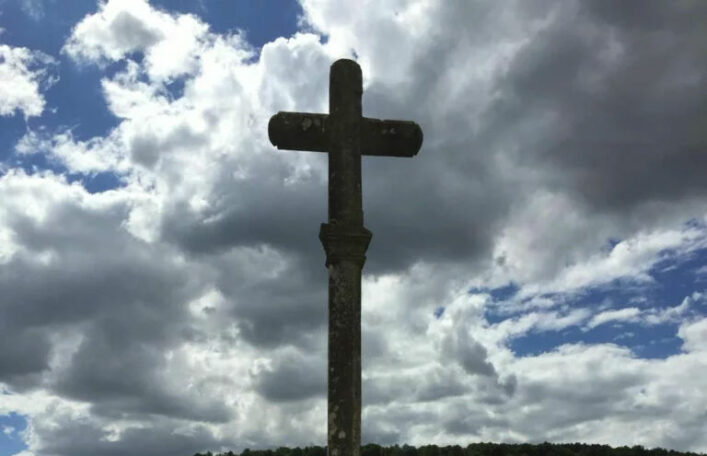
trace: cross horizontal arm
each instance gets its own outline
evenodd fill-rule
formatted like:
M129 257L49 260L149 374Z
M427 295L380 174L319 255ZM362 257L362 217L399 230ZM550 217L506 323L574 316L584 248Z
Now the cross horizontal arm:
M326 121L329 115L323 114L319 114L295 112L283 112L281 111L271 117L268 126L268 133L271 143L279 149L306 151L326 152L327 148Z
M383 120L368 118L363 118L361 149L362 155L408 157L416 156L421 146L423 139L422 131L419 125L411 121L387 120Z
M306 151L327 152L329 148L327 132L328 115L324 114L293 112L279 112L271 118L268 127L268 131L270 142L279 149ZM417 154L421 146L423 138L421 128L415 122L407 121L373 119L362 117L361 140L362 155L383 156L411 157Z

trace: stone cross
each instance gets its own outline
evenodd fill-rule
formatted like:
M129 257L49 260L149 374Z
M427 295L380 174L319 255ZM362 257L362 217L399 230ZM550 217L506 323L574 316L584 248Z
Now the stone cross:
M329 115L294 112L280 112L270 118L268 132L271 143L279 149L328 152L328 212L329 222L321 224L319 236L326 253L326 263L329 273L328 395L328 456L360 456L361 402L361 272L372 233L363 226L361 179L361 155L409 157L416 155L422 143L422 131L415 122L362 118L362 77L359 65L352 60L342 59L331 65L330 73Z

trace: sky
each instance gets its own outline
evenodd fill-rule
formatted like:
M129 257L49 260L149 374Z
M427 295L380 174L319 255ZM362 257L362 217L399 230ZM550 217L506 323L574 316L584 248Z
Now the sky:
M355 58L362 68L364 116L417 121L424 133L423 147L415 158L363 157L364 224L373 232L362 280L362 444L463 445L475 442L579 442L707 452L707 27L706 1L564 1L305 0L293 1L0 0L0 455L37 456L190 455L196 452L326 445L327 277L318 231L327 216L327 157L323 153L276 150L267 139L267 121L278 111L328 112L328 67L338 58Z

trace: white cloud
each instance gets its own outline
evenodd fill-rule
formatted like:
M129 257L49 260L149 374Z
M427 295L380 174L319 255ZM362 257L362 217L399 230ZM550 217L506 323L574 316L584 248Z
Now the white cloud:
M673 322L677 322L684 318L689 310L695 310L693 307L704 300L704 293L694 292L689 296L685 297L680 304L681 305L664 308L655 308L646 310L642 318L645 323L651 325Z
M687 250L693 249L704 243L704 231L694 229L686 229L681 231L676 230L647 233L640 233L629 240L618 243L607 256L596 256L586 263L571 267L564 271L550 288L562 290L575 289L609 282L616 279L623 279L639 281L651 281L647 273L648 269L660 259L660 254L669 249L676 249L681 248Z
M553 97L564 81L553 81L550 93L542 92L556 55L571 55L589 65L594 54L581 47L585 40L597 45L605 74L590 84L595 92L612 78L613 64L600 24L577 26L579 3L534 11L533 5L509 9L489 3L389 2L374 9L312 1L303 3L308 21L330 36L326 45L312 33L266 43L258 60L239 35L214 35L200 18L158 11L143 0L105 2L75 26L64 50L84 63L122 61L125 66L100 81L106 103L120 123L106 136L82 140L65 131L30 130L17 146L18 153L45 153L77 173L115 172L126 186L96 195L51 173L28 174L13 170L0 177L0 237L3 247L0 276L14 293L3 302L13 320L13 344L0 344L0 355L25 363L0 363L0 375L15 394L0 399L0 410L17 410L30 417L29 446L37 454L171 454L210 449L321 444L325 441L326 272L315 226L326 218L326 155L275 150L267 140L267 119L278 110L326 111L329 63L356 50L365 75L365 115L408 118L420 122L426 135L422 152L413 160L363 159L366 222L374 233L362 284L363 412L364 439L384 443L441 444L478 440L573 440L693 449L706 449L702 412L707 406L701 322L680 324L685 353L649 361L613 344L563 345L538 356L516 357L507 345L514 337L621 319L656 324L684 319L696 296L676 307L647 311L577 308L542 293L578 293L617 279L648 282L650 270L667 248L679 256L704 246L704 230L675 225L705 206L663 193L668 203L652 205L654 187L630 187L646 199L629 204L621 192L589 198L572 166L563 163L571 153L549 159L546 138L564 137L568 121L593 107ZM515 280L523 298L510 302L521 315L490 325L484 312L495 304L487 293L468 294L470 287L501 285ZM183 77L183 93L173 94L164 83ZM610 237L623 239L609 252L597 252ZM552 101L551 108L527 94L537 91ZM612 170L607 166L586 173L602 177ZM526 76L542 69L549 73L540 79ZM432 314L440 305L446 308L440 319ZM546 36L562 38L539 47Z
M574 326L578 326L585 322L591 315L591 310L584 308L579 308L564 312L551 311L547 312L528 312L519 317L509 318L502 321L494 325L489 328L489 334L494 334L494 344L503 345L512 339L519 338L529 333L533 332L537 333L551 331L557 331Z
M707 399L701 395L694 398L690 392L704 387L704 380L688 376L699 372L706 366L698 353L651 361L636 359L629 350L612 345L568 345L550 353L518 360L516 371L521 379L519 393L508 405L508 409L517 411L511 415L513 429L523 428L530 433L540 432L549 423L562 423L561 430L546 432L545 437L564 442L587 441L586 435L591 435L589 442L599 443L672 447L677 441L688 438L696 449L704 445L704 438L699 432L701 418L699 411ZM674 381L685 382L670 395L669 390ZM629 419L615 420L609 417L618 412ZM694 410L684 416L676 410ZM565 404L578 404L568 409Z
M611 226L605 224L597 230L588 230L585 222L587 216L563 196L542 194L531 199L531 203L521 209L519 214L497 241L495 256L503 259L496 273L499 277L510 278L523 285L518 297L525 298L544 293L573 293L588 287L596 287L620 280L640 284L653 281L649 273L650 268L672 251L675 257L703 248L706 238L704 229L691 227L639 231L615 245L609 252L596 252L598 243L610 238L609 232L602 235L601 231ZM593 250L590 243L578 251L575 239L579 232L587 234L587 239L595 242ZM558 238L558 233L549 224L561 218L565 230L562 234L566 238ZM566 253L555 254L557 246L566 246Z
M623 322L636 322L641 313L641 310L635 307L631 307L614 310L604 311L593 316L586 326L591 329L603 324L614 321Z
M75 141L71 129L52 134L43 130L30 130L16 143L15 150L20 155L49 154L54 159L60 162L73 172L89 174L105 171L112 171L117 173L126 172L126 165L123 151L116 142L97 137L87 141Z
M45 106L45 100L40 92L57 81L56 76L51 76L48 69L57 62L51 57L39 51L34 51L24 47L13 47L0 43L0 116L9 116L18 111L22 111L26 117L37 116L41 115Z
M677 335L684 340L683 347L684 350L691 353L703 353L707 348L707 318L703 318L691 322L687 322L681 325Z
M207 47L208 25L194 16L185 14L174 15L155 9L145 0L105 1L99 4L99 11L86 17L74 27L72 33L63 50L75 59L97 62L121 60L132 53L139 52L145 54L145 70L153 80L168 80L196 71L200 53Z

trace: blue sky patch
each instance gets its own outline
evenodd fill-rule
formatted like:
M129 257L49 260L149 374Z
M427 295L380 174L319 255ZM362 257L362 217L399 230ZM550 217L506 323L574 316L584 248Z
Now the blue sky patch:
M24 47L47 54L58 62L47 70L59 80L42 92L46 102L42 115L25 119L21 113L10 116L0 116L0 162L22 167L30 174L35 169L48 169L58 173L66 173L65 167L39 154L17 156L14 150L16 143L28 132L41 128L51 131L71 130L74 141L85 141L94 137L106 135L121 122L109 110L102 92L101 79L110 77L125 68L125 61L112 62L101 68L96 65L76 62L60 52L74 25L87 15L96 12L97 4L96 0L79 0L62 3L60 9L56 0L40 3L32 14L21 0L1 0L0 28L5 29L0 36L0 42L14 47ZM244 31L248 42L258 50L266 43L280 36L290 36L298 31L298 20L302 13L299 3L293 0L279 1L276 8L267 2L235 1L215 1L171 0L150 2L155 6L171 13L193 13L209 24L211 31L218 33L233 33L240 29ZM80 180L89 192L105 191L120 185L120 178L110 173L101 173L94 176L67 176L70 181ZM185 78L177 78L166 85L165 89L171 100L183 96ZM139 52L127 56L138 63L143 59Z
M446 308L442 306L435 308L434 314L435 318L439 319L440 318L441 318L444 313L445 309Z
M513 339L509 342L509 347L517 357L530 356L535 356L551 351L564 344L574 344L578 343L591 344L613 344L629 348L637 358L652 359L660 359L681 353L682 340L677 335L678 324L668 324L648 326L634 323L612 321L586 331L577 326L573 326L556 331L531 332L521 337Z
M27 422L25 417L13 412L8 415L0 415L0 455L12 455L17 453L28 448L19 432L26 430Z
M519 288L512 284L486 291L494 299L485 310L486 320L491 324L497 324L508 319L520 318L530 311L543 312L557 312L563 316L579 309L587 309L590 314L576 325L557 330L534 329L509 341L509 346L517 356L532 356L553 350L562 344L583 343L587 344L612 343L629 348L639 358L660 359L681 353L682 340L677 336L679 324L689 318L707 316L707 299L699 294L705 292L707 281L707 248L698 248L687 253L669 248L659 253L659 260L646 272L653 280L648 282L622 278L569 293L544 296L556 302L548 309L523 309L519 304L526 304L532 297L521 301L513 300ZM694 220L685 224L684 228L703 229L703 224ZM593 317L603 312L610 312L598 320L592 321ZM624 314L610 314L623 309ZM610 240L614 248L619 242Z
M212 32L222 34L234 33L238 30L244 31L247 41L258 50L265 44L281 36L288 37L294 35L298 30L298 19L302 14L301 6L295 0L282 0L275 3L258 1L242 0L154 0L150 3L159 8L175 13L191 13L200 17L204 22L208 23Z

